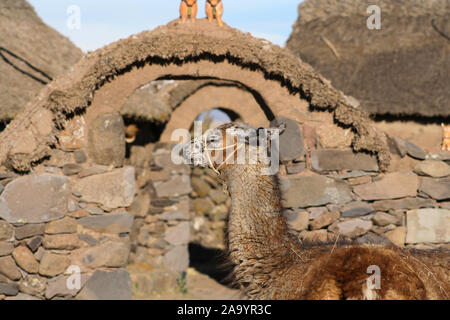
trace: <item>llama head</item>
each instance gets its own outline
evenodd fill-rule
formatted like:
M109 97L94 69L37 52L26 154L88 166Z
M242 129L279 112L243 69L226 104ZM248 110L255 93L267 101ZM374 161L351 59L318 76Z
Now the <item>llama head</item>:
M265 129L261 128L257 129L247 124L237 122L235 123L227 123L216 128L207 130L203 135L195 137L189 142L184 145L182 149L185 161L194 165L204 167L210 166L218 174L226 168L232 165L253 165L260 164L269 165L270 161L269 157L274 153L273 148L270 149L274 137L277 138L282 131L284 131L285 125L283 124L276 128ZM278 165L278 156L276 160Z

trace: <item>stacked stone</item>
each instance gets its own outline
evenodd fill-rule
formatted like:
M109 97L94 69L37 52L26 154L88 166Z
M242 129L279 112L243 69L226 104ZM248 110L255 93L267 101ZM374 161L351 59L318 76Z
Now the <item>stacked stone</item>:
M87 136L86 122L80 116L70 129L81 134L59 134L59 149L54 149L50 158L34 166L29 175L21 176L0 167L0 299L130 299L132 294L130 276L125 268L130 261L146 267L145 273L155 275L150 283L137 279L144 274L135 275L132 282L147 286L149 292L175 286L177 278L189 265L188 242L197 242L206 247L223 248L225 227L230 200L212 170L196 168L192 173L188 166L174 164L171 155L173 145L161 143L130 147L129 159L125 159L124 127L121 117L116 115L103 115L93 122ZM414 144L394 138L387 139L395 161L408 160L412 167L402 167L404 171L380 173L375 157L351 150L352 133L331 124L313 127L311 123L301 124L285 118L276 120L286 123L286 132L280 137L281 185L285 214L292 231L304 242L333 242L337 240L355 240L359 243L393 243L399 246L422 248L448 247L450 240L450 158L448 154L428 155ZM70 286L78 271L80 286Z
M108 114L98 117L86 136L87 129L85 120L81 115L60 134L59 148L53 150L50 158L35 166L29 175L20 176L5 172L0 173L0 285L1 298L12 299L131 299L131 283L129 275L125 268L129 260L131 245L130 235L134 217L126 210L133 202L136 188L135 169L124 165L125 153L124 130L122 117Z
M318 129L303 125L299 131L292 129L288 135L288 148L280 147L280 157L283 163L281 185L286 217L293 233L306 243L332 243L338 240L356 241L356 243L389 244L420 248L435 248L449 245L450 239L450 169L448 155L428 155L412 143L395 138L391 140L391 149L394 157L409 157L415 160L415 167L400 172L380 173L375 156L363 153L355 153L350 149L347 141L326 141ZM299 148L297 153L292 153L295 147Z
M134 218L126 209L133 201L135 189L135 172L133 167L116 168L88 163L87 158L83 151L71 152L55 151L55 157L37 167L32 174L21 177L7 173L0 175L2 187L0 199L0 294L7 299L45 299L68 298L86 299L95 298L131 298L131 287L128 273L123 269L127 264L130 251L130 233ZM66 283L73 273L80 272L79 276L81 287L73 289Z
M355 153L351 148L351 134L346 135L345 130L337 127L314 127L281 117L271 124L275 126L282 122L286 124L286 130L280 138L281 186L285 214L292 232L306 243L332 243L338 240L377 244L391 244L419 248L435 248L448 245L450 238L450 168L448 164L450 157L446 155L428 155L418 147L408 142L395 138L395 142L401 146L392 148L393 157L409 157L415 161L415 167L399 172L380 173L376 157L365 153ZM222 190L222 186L212 170L195 168L192 174L192 203L191 208L193 235L192 240L206 247L224 249L224 232L230 200ZM398 153L398 148L404 152Z
M168 276L176 279L180 273L186 271L189 265L189 256L188 245L190 238L189 193L191 192L190 169L188 165L177 165L172 162L171 153L173 145L160 143L155 145L151 144L144 147L138 146L132 146L130 154L130 163L137 169L137 180L138 190L136 198L130 209L135 217L132 236L133 246L132 262L149 266L156 275ZM145 284L150 287L155 284Z
M193 236L192 241L197 243L207 248L221 249L225 249L225 232L228 213L231 201L227 193L223 190L223 186L214 171L208 168L204 169L196 167L192 173L192 187L193 191L190 195L191 199L191 209Z

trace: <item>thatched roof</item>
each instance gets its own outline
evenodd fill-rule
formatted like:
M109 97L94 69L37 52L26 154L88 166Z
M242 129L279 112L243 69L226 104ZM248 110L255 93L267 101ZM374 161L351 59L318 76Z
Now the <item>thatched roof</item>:
M302 107L306 100L312 108L331 112L336 124L351 127L354 133L352 148L356 151L366 151L377 155L380 167L384 171L389 165L390 155L383 136L374 126L363 110L354 107L344 94L331 86L328 81L289 51L227 26L221 28L203 19L187 27L177 20L151 31L146 31L111 44L87 55L73 67L73 71L59 77L52 82L34 99L27 106L25 110L0 133L0 164L6 164L18 171L29 171L35 163L49 154L51 147L55 145L59 129L71 120L72 114L90 109L100 114L114 110L119 110L138 87L157 79L219 79L235 82L252 89L266 105L265 111L274 117L285 110L287 103ZM41 134L34 134L36 125L31 119L41 114L45 114L53 119ZM275 84L267 86L266 78Z
M299 5L299 17L287 45L294 52L332 82L335 87L360 100L362 106L372 114L383 115L400 115L430 117L450 117L450 38L450 0L395 0L385 1L375 0L369 2L365 0L307 0ZM366 23L368 18L367 7L373 3L381 7L381 30L368 30Z
M37 15L33 7L24 0L0 0L0 7L0 122L13 119L25 106L43 87L50 79L66 72L70 66L77 62L83 55L82 51L55 30L44 23Z

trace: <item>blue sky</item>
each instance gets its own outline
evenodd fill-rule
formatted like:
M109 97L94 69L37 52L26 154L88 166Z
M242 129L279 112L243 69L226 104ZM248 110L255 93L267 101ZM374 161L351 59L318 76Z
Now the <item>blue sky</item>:
M85 51L91 51L117 40L142 31L153 29L178 17L179 0L35 0L28 0L36 9L39 16L48 24L69 38L78 46ZM292 30L292 26L297 18L297 6L302 0L223 0L225 9L224 16L224 21L231 26L253 34L257 37L264 38L276 44L283 46ZM81 28L72 30L66 25L71 14L67 10L73 5L80 7ZM199 0L199 18L204 17L204 0Z

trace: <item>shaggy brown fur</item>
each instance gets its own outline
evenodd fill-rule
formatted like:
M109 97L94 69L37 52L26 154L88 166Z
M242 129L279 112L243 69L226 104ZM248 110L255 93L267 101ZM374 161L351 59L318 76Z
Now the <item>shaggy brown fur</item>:
M431 252L410 251L399 248L369 245L321 246L306 248L288 232L288 226L282 214L279 183L276 176L267 176L259 174L263 164L228 164L221 166L216 160L217 154L212 153L213 164L224 177L231 196L231 204L228 229L230 258L235 265L233 272L237 282L249 298L256 299L450 299L449 251ZM381 273L381 289L368 289L367 280L372 274L367 272L369 266L379 266ZM202 152L210 147L204 144L208 139L196 138L189 145L203 146L195 151ZM232 146L236 143L228 143L223 139L223 145ZM225 125L218 130L224 130L231 125ZM191 153L187 156L192 159L196 155ZM210 163L206 160L203 165Z

